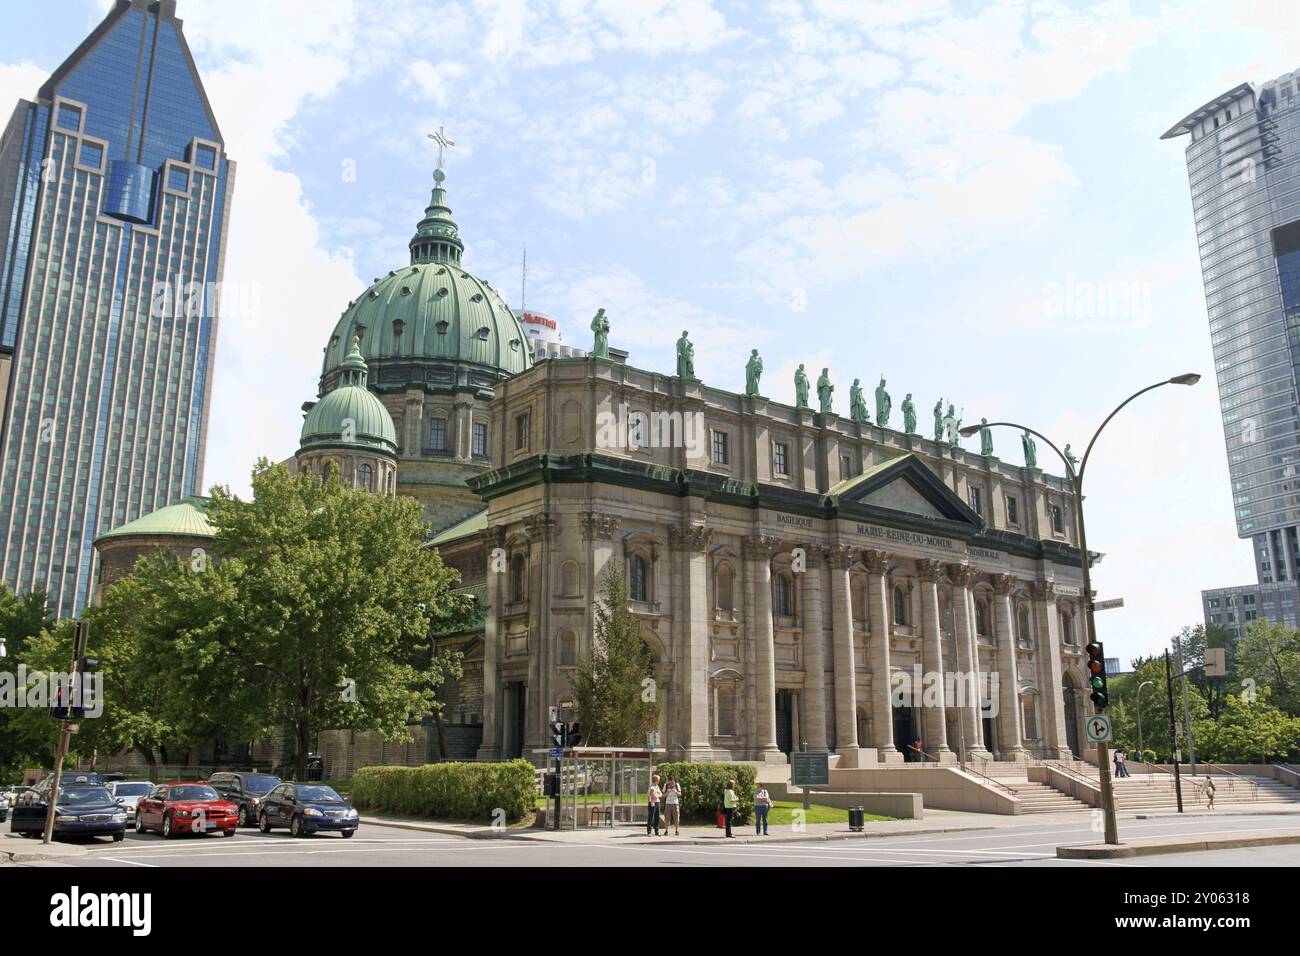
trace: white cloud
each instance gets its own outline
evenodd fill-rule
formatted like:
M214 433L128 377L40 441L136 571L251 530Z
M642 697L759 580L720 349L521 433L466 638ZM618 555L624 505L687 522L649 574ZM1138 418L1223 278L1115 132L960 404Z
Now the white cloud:
M0 64L0 130L8 120L16 101L20 99L34 101L40 86L49 77L49 72L29 62L15 64Z

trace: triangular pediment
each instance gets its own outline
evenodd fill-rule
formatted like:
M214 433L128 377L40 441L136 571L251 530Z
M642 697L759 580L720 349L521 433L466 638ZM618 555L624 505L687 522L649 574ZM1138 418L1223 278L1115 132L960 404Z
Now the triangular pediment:
M978 528L983 526L983 519L967 505L925 465L915 455L907 454L889 461L878 464L862 474L842 481L827 492L827 501L838 509L882 511L911 515L933 520L956 522Z

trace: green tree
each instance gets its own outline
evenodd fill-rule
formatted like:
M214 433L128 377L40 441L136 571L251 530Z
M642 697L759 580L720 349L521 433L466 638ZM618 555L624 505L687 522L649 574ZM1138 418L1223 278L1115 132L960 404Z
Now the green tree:
M0 582L0 640L4 641L5 657L0 660L0 671L7 675L5 679L13 699L0 708L0 774L5 779L14 777L29 766L47 766L52 762L55 737L53 724L45 710L30 714L27 708L10 706L19 702L17 678L21 664L30 667L35 646L43 634L55 628L55 622L47 610L48 597L41 589L35 589L21 595L14 593L4 582ZM69 650L65 650L60 669L66 669Z
M579 659L573 683L576 710L583 729L585 742L594 746L643 746L649 733L657 727L659 706L651 651L641 636L639 620L629 611L626 582L619 568L612 564L604 575L600 599L595 607L596 620L591 653Z
M1181 649L1183 670L1188 671L1187 681L1197 689L1207 705L1209 715L1216 718L1221 712L1226 699L1239 685L1235 671L1236 659L1236 640L1234 632L1216 625L1197 624L1183 627L1175 639ZM1212 677L1206 675L1204 669L1207 648L1226 648L1227 672L1224 676Z
M1257 620L1248 624L1236 650L1235 669L1239 684L1252 688L1259 692L1268 691L1272 704L1289 716L1300 716L1300 631L1292 630L1280 624Z
M1209 762L1226 763L1242 763L1265 762L1285 758L1300 746L1300 718L1287 715L1269 702L1266 692L1256 695L1228 695L1219 718L1195 721L1198 757Z

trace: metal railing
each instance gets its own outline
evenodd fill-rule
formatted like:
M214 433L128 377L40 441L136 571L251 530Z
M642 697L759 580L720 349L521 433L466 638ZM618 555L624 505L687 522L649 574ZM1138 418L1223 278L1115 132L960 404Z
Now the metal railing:
M982 772L964 764L959 764L960 768L965 772L971 773L999 789L1004 791L1015 799L1019 799L1018 795L1014 789L1002 783ZM920 755L930 762L939 763L939 758L913 745L907 744L906 749Z
M1229 778L1227 790L1231 793L1235 793L1237 782L1241 782L1244 786L1248 787L1253 801L1259 801L1259 785L1257 780L1236 773L1216 764L1205 762L1204 766L1209 770L1216 770ZM1213 775L1207 772L1206 777L1208 778Z

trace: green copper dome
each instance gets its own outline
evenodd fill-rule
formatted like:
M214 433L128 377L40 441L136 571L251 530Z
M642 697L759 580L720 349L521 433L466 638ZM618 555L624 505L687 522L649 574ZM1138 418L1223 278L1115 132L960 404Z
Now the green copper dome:
M161 508L99 535L95 540L96 544L108 540L132 537L160 537L214 538L217 530L207 519L206 510L209 498L192 495L172 505Z
M347 344L355 335L360 341L360 352L369 366L372 386L383 392L416 387L447 391L487 387L527 369L533 364L527 338L521 324L499 294L487 283L461 268L463 245L446 200L442 171L438 170L431 200L410 242L410 264L375 279L372 285L342 313L325 348L321 379L322 394L336 385Z
M355 337L339 369L339 384L312 407L305 418L301 432L300 451L316 448L359 448L394 456L397 451L396 429L390 414L381 401L367 386L368 369Z

